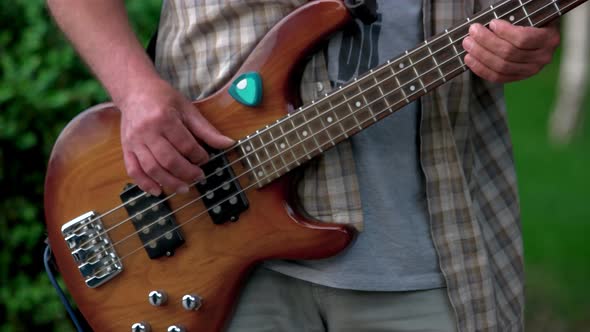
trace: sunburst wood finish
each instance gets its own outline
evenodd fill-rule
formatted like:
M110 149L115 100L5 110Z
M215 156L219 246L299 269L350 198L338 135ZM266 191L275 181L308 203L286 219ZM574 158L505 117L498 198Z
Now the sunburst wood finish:
M125 172L119 135L120 113L110 104L101 104L80 114L63 131L55 145L48 167L45 190L46 223L51 245L67 287L87 320L95 331L129 331L133 322L148 321L154 331L165 331L171 324L182 324L189 331L221 331L249 268L261 260L271 258L319 258L337 254L351 241L352 231L340 225L321 224L302 218L290 209L287 181L284 177L261 189L248 191L250 208L241 214L239 222L214 225L207 215L181 227L186 242L173 256L151 260L142 249L123 259L123 273L95 289L87 288L61 233L62 224L88 211L103 213L120 204L119 195L126 183L131 182ZM262 76L264 88L263 102L259 107L249 108L237 103L227 92L227 85L210 97L194 103L210 122L224 134L239 139L276 120L294 108L297 102L296 90L297 65L314 44L351 19L341 1L321 0L306 5L293 13L270 32L255 49L236 75L255 70ZM180 302L182 295L196 292L205 301L200 311L186 312ZM147 296L150 290L164 289L168 295L168 304L157 309L148 303ZM120 257L143 245L137 235L115 247ZM136 230L127 222L108 233L112 241L117 242ZM178 224L204 210L203 204L195 204L175 214ZM102 219L107 229L129 216L121 209ZM199 195L194 189L189 193L171 199L171 208L175 209ZM248 183L242 180L243 187Z

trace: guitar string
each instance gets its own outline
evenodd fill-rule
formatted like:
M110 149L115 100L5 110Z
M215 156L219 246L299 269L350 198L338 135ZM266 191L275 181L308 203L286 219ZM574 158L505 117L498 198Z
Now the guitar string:
M210 209L203 211L199 214L192 217L187 220L179 225L178 225L171 230L166 233L176 230L194 220L210 210ZM147 245L147 243L137 248L128 253L120 258L119 257L119 261L123 260ZM237 194L244 192L254 187L257 183L255 182L238 192ZM544 23L548 19L552 19L554 14L547 17L533 25L534 26ZM108 266L104 266L95 273L95 275L100 272L106 267L107 268L111 267L115 264L110 263L112 264ZM536 11L515 23L518 23L524 19L528 19L532 15L536 14ZM223 203L232 197L229 197L215 205L217 206ZM391 110L387 108L377 113L380 114ZM160 238L166 234L165 233L150 241L156 241ZM464 66L460 66L452 71L460 70ZM571 6L571 4L563 8L564 10ZM288 167L291 165L286 165L282 168ZM432 83L438 83L440 80ZM538 10L546 8L546 6ZM466 52L462 52L463 55Z
M165 218L177 212L198 201L207 194L213 192L214 192L223 186L223 184L216 188L207 192L206 194L196 198L173 211L161 218ZM123 242L130 237L144 230L145 229L150 227L159 221L157 220L150 224L143 227L141 229L134 233L132 233L112 245L111 247L113 247ZM273 168L275 168L275 171L268 176L263 179L264 180L268 178L273 176L283 169L286 166L287 171L292 164L291 162L290 164L286 165L277 171L273 164ZM466 52L462 52L456 55L449 59L444 63L442 63L439 67L443 65L452 60L457 60L461 55L465 53ZM543 9L550 5L551 4L548 5L543 7L532 13L527 16L523 17L520 21L516 22L517 23L523 20L528 18L533 15L537 13L538 11ZM346 118L352 115L356 112L361 110L361 108L357 109L357 110L343 118L336 123L334 123L334 125L339 123L343 121ZM368 105L366 105L363 108L370 106L373 103L383 98L387 97L389 94L382 96L382 97L375 100ZM231 181L235 180L239 178L248 173L249 172L245 172L229 180ZM384 81L388 80L395 76L396 75L393 75L385 79L379 83L369 88L370 89L383 82ZM273 159L280 154L280 153L265 161L262 165L267 163ZM202 212L203 213L208 211L216 207L222 203L225 201L223 201L219 203L207 210ZM457 69L460 69L465 66L462 64L461 66L457 68L452 70L450 73L454 73ZM433 70L438 69L438 67L436 67L416 78L419 78L423 76L429 72ZM153 205L140 212L138 212L138 214L146 211L155 205ZM412 94L409 96L412 97L418 93L419 92ZM544 22L547 18L551 18L549 17L548 17L539 22ZM436 81L432 83L436 83L440 82L440 79ZM513 11L518 8L516 8L506 13L509 13ZM92 238L88 241L86 243L96 238L95 236L94 238ZM106 231L107 232L108 232L114 228L114 227ZM380 111L377 115L378 115L384 112ZM390 108L386 108L386 110L390 110L392 112ZM300 142L293 146L300 144L302 143ZM104 249L102 251L110 249L108 248ZM396 91L396 90L389 92L392 93ZM236 195L240 193L242 192L237 192ZM97 255L95 255L90 258L93 258ZM440 78L444 80L445 77ZM129 221L130 218L125 219ZM99 236L104 233L104 232L98 235ZM307 138L305 139L310 139L311 137ZM258 181L259 184L262 181ZM314 136L318 133L315 134L311 136ZM230 198L232 197L228 197L228 199ZM448 47L448 44L447 46L444 47ZM411 83L410 81L408 84ZM288 148L291 149L292 147ZM400 87L401 88L404 86ZM158 204L160 203L155 203ZM99 254L101 253L100 251Z
M244 139L238 141L235 145L212 156L210 156L209 161L225 155L229 152L236 150L245 142L250 141L280 124L284 121L297 115L314 106L314 103L319 103L339 92L339 90L334 90L332 94L327 94L322 98L309 104L299 108L296 112L290 114L276 121L277 122L259 130L251 136L248 136ZM140 198L150 194L143 191L140 195L134 197L122 204L120 204L99 215L92 217L88 222L93 222L109 215L121 208L133 203ZM396 75L400 74L407 70L413 69L419 63L429 58L453 44L454 43L450 43L431 53L426 57L421 59L397 72ZM435 42L472 22L468 21L453 28L440 36L436 36L430 43ZM512 0L507 0L502 3L492 6L486 11L481 13L473 18L475 20L510 2ZM224 169L265 148L265 146L256 149L227 165ZM307 123L297 127L277 138L265 144L271 143L291 133L296 129L318 118L318 115L307 122ZM355 81L344 87L345 88L361 82L371 75L363 75ZM403 55L402 57L407 57L419 51L428 45L423 45ZM387 63L385 65L372 71L368 74L376 74L388 68ZM159 204L177 195L177 193L172 193L155 204ZM214 175L213 173L198 181L193 182L190 186L193 186L201 181L205 180ZM520 6L511 10L507 13L512 12L535 0L530 0ZM85 226L79 226L74 232L81 230ZM335 108L341 106L342 103L332 107ZM134 183L132 187L138 187ZM387 77L384 81L391 77ZM352 97L357 97L359 94Z

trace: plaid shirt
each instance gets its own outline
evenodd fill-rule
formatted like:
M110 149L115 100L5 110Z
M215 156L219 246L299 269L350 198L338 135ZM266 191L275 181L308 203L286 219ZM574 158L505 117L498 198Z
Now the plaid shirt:
M483 81L470 72L466 72L421 99L422 113L420 128L420 160L425 179L432 238L438 254L440 267L445 278L449 297L456 316L459 331L523 331L524 288L523 253L516 179L502 86ZM156 65L162 76L192 99L201 98L213 92L230 79L257 43L272 26L306 0L164 0L157 48ZM307 213L320 220L348 223L362 229L362 216L359 191L350 144L346 141L311 161L303 171L298 190L302 206ZM434 35L462 22L464 18L490 5L490 0L423 0L425 38ZM301 91L304 102L319 98L331 84L327 79L325 60L321 51L312 58L303 75Z

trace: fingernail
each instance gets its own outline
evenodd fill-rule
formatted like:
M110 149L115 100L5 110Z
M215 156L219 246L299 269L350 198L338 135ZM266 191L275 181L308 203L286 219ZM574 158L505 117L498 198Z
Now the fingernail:
M495 30L496 28L496 24L497 26L496 20L492 20L490 23L490 25L489 25L491 30Z
M465 65L469 66L467 67L471 67L471 66L473 63L471 56L469 54L465 56L463 62L464 60Z
M473 36L472 37L477 35L478 31L478 29L477 25L474 24L470 26L469 31L469 35Z
M148 191L152 196L159 196L161 194L161 190L157 189L152 189Z
M187 186L182 186L177 189L177 193L181 194L185 194L189 192L189 187Z
M470 51L472 49L473 45L473 40L469 37L465 39L463 45L465 49L465 50Z

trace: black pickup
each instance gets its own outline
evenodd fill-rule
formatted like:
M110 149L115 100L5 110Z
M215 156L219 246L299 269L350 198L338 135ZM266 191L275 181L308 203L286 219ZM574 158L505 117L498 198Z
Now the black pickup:
M206 147L207 150L212 158L207 163L202 166L206 179L196 184L196 187L203 197L203 201L214 224L221 224L230 221L237 221L241 213L246 210L249 206L247 198L243 191L225 154L219 155L219 151Z
M166 202L158 203L165 198L164 194L157 197L144 193L140 188L134 185L127 184L120 196L142 243L149 257L153 259L165 256L173 256L174 250L184 243L183 237L177 226L175 218Z

